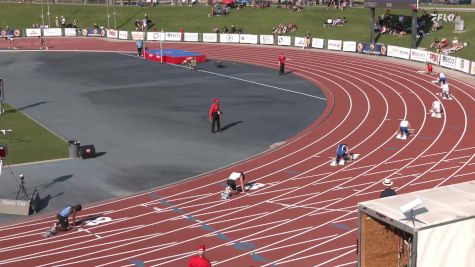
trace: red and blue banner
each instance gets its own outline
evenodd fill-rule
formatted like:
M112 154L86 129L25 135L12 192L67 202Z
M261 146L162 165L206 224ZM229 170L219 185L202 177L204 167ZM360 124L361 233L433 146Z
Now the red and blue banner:
M386 56L387 54L387 46L383 44L370 43L358 42L356 48L356 52L358 53L375 55Z

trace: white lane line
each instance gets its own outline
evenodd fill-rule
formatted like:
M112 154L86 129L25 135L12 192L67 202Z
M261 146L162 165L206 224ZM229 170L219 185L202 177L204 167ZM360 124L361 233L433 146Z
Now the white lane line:
M350 266L355 266L357 263L357 261L354 261L350 262L334 266L335 267L342 267L352 265Z
M301 194L296 196L281 198L274 200L275 201L280 201L292 199L298 198L306 196L318 194L320 192L315 192L313 193L305 194Z
M354 247L356 246L354 245L350 245L352 246L347 246L339 248L329 250L322 252L317 253L306 256L301 257L292 259L291 260L281 261L276 261L274 262L278 265L287 263L299 260L308 258L322 255L349 249L350 248L354 248L350 251L352 252L355 251ZM320 264L316 266L321 266L321 264ZM267 263L266 265L262 265L264 266L268 265ZM334 257L333 259L335 259Z
M312 227L303 227L305 228L300 228L292 230L280 232L275 234L266 235L259 237L243 240L241 241L244 242L251 242L263 239L268 239L266 238L274 237L282 235L285 235L296 232L300 232L308 229ZM325 238L324 236L323 238Z
M333 234L335 235L332 235L321 237L316 238L298 242L292 242L291 244L267 249L265 250L258 250L257 254L258 253L261 254L266 252L273 251L285 248L287 248L295 246L313 242L326 239L332 238L336 236L337 236L337 234Z
M313 267L325 266L323 265L326 264L340 258L345 256L351 253L355 253L356 249L353 249L345 253L339 255L333 258L319 264ZM340 264L339 266L341 266Z
M206 73L214 75L232 79L241 81L262 86L283 91L290 93L301 95L321 100L326 101L326 99L325 98L312 95L292 90L286 89L279 87L266 84L258 82L248 80L228 75L218 73L204 70L197 70L200 72Z
M267 203L279 202L282 201L296 198L298 197L290 197L288 198L280 198L268 201L264 201ZM314 202L311 204L322 203L332 201L340 199L341 198L337 198L333 199L323 200L318 202ZM317 193L313 193L309 194L299 195L299 197L303 196L307 196L309 195L311 196L316 194Z
M263 189L262 189L258 191L259 193L248 193L247 195L252 197L253 196L261 195L266 194L278 192L291 190L295 190L301 187L298 186L296 187L284 188L275 190L271 190L262 192L259 191L263 191Z
M263 213L258 213L245 216L234 217L234 218L218 221L210 222L206 222L207 225L213 225L225 222L227 222L244 219L244 218L248 218L263 215L269 213L267 212L261 212ZM191 225L190 228L199 228L202 226L200 225Z
M418 185L423 184L434 182L443 180L446 178L439 178L437 179L427 180L419 182L413 183L409 186L414 186Z
M326 181L317 181L312 183L312 185L318 185L330 183L337 181L343 181L352 179L355 177L346 177L344 178L334 179Z
M194 195L186 197L171 199L166 199L170 202L176 203L176 201L188 199L193 199L198 198L202 196L207 196L205 197L213 195L215 193L206 193L206 194ZM178 206L181 203L177 203Z
M349 221L357 220L359 218L357 217L353 217L345 219L344 219L332 222L335 223L339 223Z
M209 233L202 236L204 237L211 237L215 236L219 233L226 234L238 232L247 230L261 227L275 224L288 221L290 219L285 219L281 220L263 223L262 224L258 224L247 227L238 228L238 229L215 232ZM224 244L227 245L234 244L234 241Z

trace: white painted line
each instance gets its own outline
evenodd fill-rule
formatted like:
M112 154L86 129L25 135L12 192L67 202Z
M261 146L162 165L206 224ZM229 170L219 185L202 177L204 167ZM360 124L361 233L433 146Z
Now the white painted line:
M349 180L354 178L352 177L346 177L344 178L335 179L324 181L317 181L312 183L312 185L317 185L330 183L338 181L344 181Z
M299 242L292 242L288 245L281 246L263 250L257 250L257 253L263 253L267 252L281 249L299 245L308 243L320 240L332 238L338 235L336 234L332 234L334 235L325 236L307 240Z
M319 192L315 192L313 193L305 194L301 194L296 196L281 198L279 198L272 201L277 201L277 202L285 200L293 199L302 197L312 195L319 194Z
M429 180L413 183L409 186L413 186L423 184L434 182L443 180L446 178L439 178L437 179Z
M260 191L264 191L262 190L259 191L260 193L247 193L248 196L253 196L266 194L278 192L292 190L298 189L300 187L289 187L291 188L286 188L269 191L261 192Z
M351 218L339 220L337 221L332 222L334 223L339 223L349 221L357 220L359 218L357 217L351 217Z
M253 225L248 227L244 227L232 230L220 231L220 233L226 234L238 232L240 231L252 229L261 227L275 224L288 221L290 219L284 219L282 220L268 222L260 224ZM206 237L210 237L218 235L217 234L217 232L213 232L215 233L210 233L205 235ZM230 245L234 244L235 241L230 241L232 242L225 243L225 245Z
M204 194L196 195L185 197L173 199L170 199L167 201L172 202L174 202L175 203L176 201L188 199L194 199L204 197L210 196L214 194L215 193L208 193ZM180 205L180 203L175 204L177 205Z
M231 219L222 220L220 221L210 222L206 222L207 225L212 225L221 223L226 222L238 220L245 218L253 217L263 215L269 213L267 212L263 212L261 213L252 214L245 216L238 216ZM193 225L189 227L192 228L199 228L202 226L200 225ZM196 222L200 222L203 223L203 222L196 220Z
M357 261L352 261L354 262L350 262L334 266L335 267L342 267L352 265L350 266L355 266L357 263Z
M308 227L306 227L292 230L280 232L276 234L267 235L254 238L242 240L242 242L250 242L258 240L265 239L272 237L289 234L289 233L300 232L308 229L311 228L310 226Z
M248 80L232 76L204 70L197 70L200 72L206 73L218 76L224 77L241 81L266 87L283 91L295 94L302 95L313 98L325 101L327 100L324 98L308 94L279 87L265 84L258 82Z
M324 266L324 264L326 264L332 261L345 256L351 253L355 253L356 249L353 249L349 251L331 259L319 264L320 265L313 266L315 267Z
M322 255L326 254L343 250L346 250L350 248L354 248L351 250L352 252L356 249L354 249L355 245L350 245L352 246L349 246L333 249L322 252L317 253L302 257L296 258L290 259L292 260L280 261L276 260L276 265L284 264L287 263L299 260L308 258ZM315 265L318 266L322 266L322 264L318 264L320 265ZM265 265L264 265L262 266L267 266ZM335 259L334 257L333 259Z

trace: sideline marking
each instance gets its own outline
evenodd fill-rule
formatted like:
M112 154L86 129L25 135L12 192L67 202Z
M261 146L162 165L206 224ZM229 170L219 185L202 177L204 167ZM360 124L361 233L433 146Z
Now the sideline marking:
M325 98L316 96L296 91L275 86L262 83L244 79L228 75L218 73L209 71L203 70L198 69L197 71L223 77L240 81L258 85L274 89L291 93L305 96L325 101L328 100ZM174 64L165 63L165 64L177 67L186 68L186 66L185 66ZM125 55L131 57L143 59L142 57L133 56L133 55L121 53L117 53L123 55Z

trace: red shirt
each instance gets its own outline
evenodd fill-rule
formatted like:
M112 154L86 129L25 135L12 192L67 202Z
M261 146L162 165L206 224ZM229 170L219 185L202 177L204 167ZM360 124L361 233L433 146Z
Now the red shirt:
M210 108L209 113L210 118L212 118L212 113L215 112L217 113L219 110L219 104L215 102L215 103L212 104Z
M286 60L286 58L282 53L281 56L280 54L278 58L279 64L279 65L282 64L284 64Z
M427 65L427 70L428 72L432 72L433 70L433 66L430 64Z
M198 255L195 255L191 257L189 262L188 267L211 267L210 261L207 259Z

